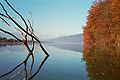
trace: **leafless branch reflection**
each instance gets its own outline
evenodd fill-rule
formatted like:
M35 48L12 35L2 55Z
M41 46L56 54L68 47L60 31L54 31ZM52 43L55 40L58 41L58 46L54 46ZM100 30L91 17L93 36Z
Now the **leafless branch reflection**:
M41 69L44 63L45 63L49 56L46 56L39 66L38 70L27 80L29 80L36 76Z

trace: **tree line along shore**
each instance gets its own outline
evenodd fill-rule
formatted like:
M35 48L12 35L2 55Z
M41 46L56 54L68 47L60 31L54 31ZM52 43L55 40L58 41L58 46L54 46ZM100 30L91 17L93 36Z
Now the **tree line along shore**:
M12 45L18 45L22 44L22 43L15 39L9 38L9 39L5 37L0 37L0 45L5 45L3 44ZM28 40L28 43L31 43L33 41Z

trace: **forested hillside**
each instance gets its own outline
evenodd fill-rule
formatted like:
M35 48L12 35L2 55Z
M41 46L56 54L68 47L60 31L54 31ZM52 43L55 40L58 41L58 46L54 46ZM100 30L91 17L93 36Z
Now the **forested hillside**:
M85 27L84 28L84 47L93 46L97 46L99 47L112 45L115 46L120 46L120 0L96 0L92 6L89 11L89 14L87 18L87 22Z

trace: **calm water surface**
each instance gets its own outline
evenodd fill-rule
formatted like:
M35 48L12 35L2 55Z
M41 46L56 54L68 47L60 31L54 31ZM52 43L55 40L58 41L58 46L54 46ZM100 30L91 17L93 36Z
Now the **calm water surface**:
M88 73L86 68L86 63L83 59L82 47L74 44L74 46L68 45L69 46L68 48L65 44L63 48L61 45L57 46L55 44L51 46L49 45L44 45L44 46L48 52L49 52L50 56L46 61L39 72L32 80L88 80ZM17 46L18 45L14 46L9 46L1 47L0 50L0 75L7 72L12 69L19 63L22 61L23 61L27 54L26 49L21 45ZM44 53L36 46L34 53L35 55L35 63L33 67L33 73L37 70L40 64L45 57ZM22 75L19 75L10 79L11 80L23 80L23 75L25 74L20 74ZM16 70L16 71L9 75L1 79L0 80L4 80L8 79L8 77L16 73L17 72L19 72L22 67ZM29 60L28 65L31 63L31 60Z

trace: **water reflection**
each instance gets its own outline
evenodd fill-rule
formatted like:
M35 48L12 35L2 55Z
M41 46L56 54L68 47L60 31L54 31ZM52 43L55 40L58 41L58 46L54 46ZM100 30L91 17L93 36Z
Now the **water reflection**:
M83 45L78 43L79 44L75 43L77 44L74 44L70 43L72 44L66 43L67 44L57 43L54 43L50 44L46 44L48 45L56 47L61 49L72 50L70 51L82 52L83 50Z
M83 59L82 53L82 49L77 45L72 46L72 43L70 46L69 44L64 47L66 47L64 51L64 48L61 49L57 47L58 48L52 47L54 46L49 46L44 44L45 47L49 52L51 56L49 58L44 55L38 47L35 47L35 58L36 56L35 64L33 68L31 75L28 70L29 76L29 78L35 77L32 79L35 80L88 80L86 69L86 67L85 62L80 59L81 58ZM27 55L26 51L23 46L24 45L14 46L16 45L12 46L9 45L9 46L1 48L0 49L0 75L7 72L13 68L20 62L25 59L25 58ZM5 78L1 78L0 80L7 80L5 79L12 80L23 80L24 78L24 71L21 72L21 68L22 70L24 66L15 71L7 77L6 75ZM31 64L31 61L28 61L28 64ZM71 51L70 49L71 46ZM29 70L31 69L27 69ZM81 50L78 50L79 49Z
M10 46L21 45L23 44L21 44L17 43L19 44L11 43L0 43L0 48Z
M96 47L89 48L85 48L84 51L84 57L86 61L87 69L87 70L89 74L89 79L92 80L119 80L120 78L120 73L119 75L120 71L120 48L113 47L109 46L109 47L96 48Z
M8 44L0 45L0 52L3 52L7 50L7 51L20 52L24 50L24 46L23 45L7 45ZM20 47L19 46L22 46L23 48ZM16 46L17 46L17 47ZM15 48L16 47L16 48ZM19 47L19 48L18 47Z
M44 63L45 63L49 56L46 56L43 60L39 66L38 70L27 80L30 80L38 74L42 67Z
M7 47L7 44L0 44L0 48L5 47Z
M33 67L33 63L34 64L32 60L32 64L29 66L31 66L30 69L27 65L27 62L24 62L28 60L28 54L26 59L25 57L25 60L21 62L17 63L17 66L13 67L12 71L10 68L9 71L5 72L6 73L1 73L0 76L0 80L17 80L15 78L19 76L21 76L20 80L30 80L36 76L41 69L44 64L48 58L50 56L44 56L46 57L42 56L44 57L42 61L39 65L39 67L37 71L32 71ZM21 52L19 53L26 52L24 48L23 47L24 45L19 46L17 45L9 45L5 44L7 45L0 45L1 46L0 49L1 52L7 54L9 54L8 56L12 55L11 54L7 53L10 52L10 53L13 52L11 53L17 52L15 53ZM6 58L5 61L9 59L10 58ZM7 50L8 52L6 53L5 51ZM21 54L23 55L21 56L27 56L25 55ZM0 56L1 58L2 60L2 56ZM1 53L0 55L2 55ZM16 55L18 54L14 54ZM29 61L28 63L30 63ZM7 64L6 66L8 66ZM17 70L18 68L18 72ZM25 66L22 66L23 65ZM23 67L20 67L21 66Z

